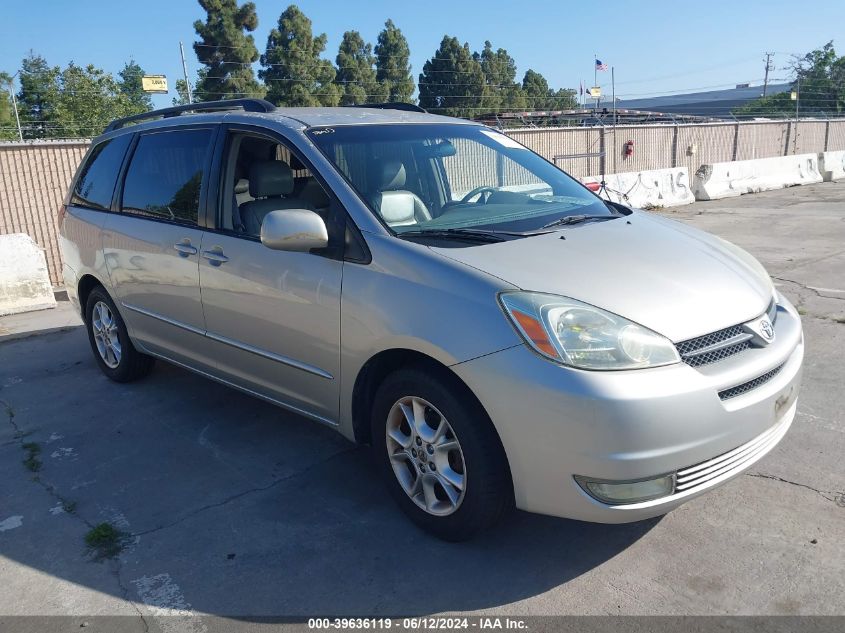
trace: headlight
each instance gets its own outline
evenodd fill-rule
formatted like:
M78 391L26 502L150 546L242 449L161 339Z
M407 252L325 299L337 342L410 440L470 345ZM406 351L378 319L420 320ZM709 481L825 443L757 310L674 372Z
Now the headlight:
M516 328L534 350L555 361L575 367L594 370L619 370L660 366L679 362L680 358L674 345L663 336L619 316L596 307L566 297L530 292L507 292L499 295L504 310Z

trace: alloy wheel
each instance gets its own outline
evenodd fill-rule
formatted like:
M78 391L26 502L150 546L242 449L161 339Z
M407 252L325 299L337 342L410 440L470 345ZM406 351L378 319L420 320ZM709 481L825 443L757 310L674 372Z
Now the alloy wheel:
M117 368L120 363L122 351L118 333L118 328L113 313L106 303L99 301L93 306L91 326L95 343L99 354L104 363L111 369Z
M387 451L393 471L402 488L413 502L424 511L435 516L448 516L459 508L466 492L466 473L464 457L460 444L451 426L439 410L421 397L408 396L400 399L389 410L386 427Z

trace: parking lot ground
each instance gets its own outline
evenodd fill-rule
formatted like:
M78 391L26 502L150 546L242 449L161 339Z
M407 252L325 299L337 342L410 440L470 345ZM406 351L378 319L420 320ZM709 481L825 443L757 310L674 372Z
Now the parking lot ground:
M0 342L0 614L127 615L137 619L138 631L168 613L193 613L198 626L206 613L236 618L267 615L487 613L499 614L845 614L845 361L845 184L827 183L664 210L663 214L720 235L757 255L803 315L807 347L804 381L796 422L781 444L743 476L658 520L608 527L517 512L496 529L468 543L447 544L421 533L398 512L376 479L365 448L354 447L331 430L162 362L148 379L128 385L113 384L98 371L82 327ZM124 532L115 558L101 559L85 545L84 535L104 521Z

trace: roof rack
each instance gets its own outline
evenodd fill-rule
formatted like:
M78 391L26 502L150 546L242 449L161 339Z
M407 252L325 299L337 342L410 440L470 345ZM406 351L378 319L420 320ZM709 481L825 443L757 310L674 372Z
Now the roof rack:
M414 112L427 113L429 112L418 105L404 102L386 102L384 103L378 103L356 104L344 106L345 107L369 108L382 109L389 109Z
M108 132L122 128L128 123L150 119L175 117L187 112L200 112L221 111L241 109L247 112L272 112L277 108L267 100L252 98L213 101L188 104L155 110L114 120L106 127L104 132Z

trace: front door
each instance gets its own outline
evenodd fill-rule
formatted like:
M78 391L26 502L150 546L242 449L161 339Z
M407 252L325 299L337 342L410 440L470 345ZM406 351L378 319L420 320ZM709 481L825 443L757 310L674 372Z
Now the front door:
M206 356L205 327L199 285L199 254L202 232L198 227L198 212L210 161L214 128L207 127L145 132L140 134L131 155L123 182L118 212L110 215L103 229L103 250L115 298L134 338L146 349L176 361L211 369L214 363Z
M340 300L343 260L326 254L275 251L260 242L260 222L270 210L304 208L321 213L333 234L332 203L306 166L300 163L280 139L231 130L227 135L221 170L222 175L217 216L203 236L199 265L200 285L209 345L220 369L233 383L326 423L336 423L338 412L340 357Z

